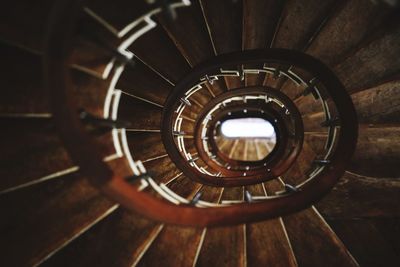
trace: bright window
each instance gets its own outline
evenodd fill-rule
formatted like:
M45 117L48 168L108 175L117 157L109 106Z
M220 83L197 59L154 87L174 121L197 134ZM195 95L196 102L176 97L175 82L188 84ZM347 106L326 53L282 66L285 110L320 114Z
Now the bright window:
M259 139L263 138L270 139L275 139L275 130L272 124L268 121L264 119L260 118L238 118L236 119L230 119L223 122L221 126L221 131L222 135L228 138L255 138Z

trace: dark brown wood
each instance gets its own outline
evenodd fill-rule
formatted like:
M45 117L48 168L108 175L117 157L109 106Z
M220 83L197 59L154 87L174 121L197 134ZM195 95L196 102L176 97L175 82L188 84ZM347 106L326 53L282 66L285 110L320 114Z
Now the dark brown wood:
M85 4L87 8L93 12L99 17L112 27L118 32L120 31L129 24L150 11L157 8L148 4L144 1L137 1L133 2L129 0L119 0L115 1L112 6L108 1L100 0L88 0Z
M0 92L0 101L1 105L0 109L0 113L45 113L50 112L49 101L49 97L47 96L43 87L42 66L40 55L6 44L0 44L0 55L1 59L0 68L2 74L2 88ZM3 11L7 9L2 9Z
M98 15L91 10L86 8L81 13L77 23L76 30L72 38L74 45L71 56L70 63L73 67L81 69L100 77L108 77L107 69L111 63L116 65L122 62L127 62L127 58L117 49L127 37L118 35L115 29L102 20Z
M328 225L318 214L315 210L311 208L285 217L284 216L283 220L295 254L299 266L344 266L358 266L345 246Z
M400 80L395 80L383 84L357 93L351 96L357 112L359 122L367 124L376 124L379 128L379 124L390 123L400 123L400 108L398 103L400 103Z
M150 171L151 171L150 175L156 182L161 183L165 183L176 176L180 173L180 170L175 167L177 166L174 165L169 157L166 156L164 157L146 162L144 162L144 166Z
M113 203L102 195L98 190L91 186L81 174L72 174L8 194L2 195L0 203L3 216L8 219L0 221L1 236L0 247L4 254L1 259L3 266L29 266L36 265L43 260L54 251L62 247L103 216L112 211Z
M332 66L339 62L346 54L354 49L366 38L372 33L377 30L378 25L385 19L388 14L393 11L383 5L378 5L372 2L368 2L361 0L355 0L351 1L345 1L345 5L332 16L309 47L306 52L318 58L328 65Z
M207 229L203 244L198 258L196 266L246 266L245 243L245 225L239 225L234 227L212 228ZM225 189L222 195L222 200L241 200L243 197L243 191L241 187L229 188Z
M2 148L2 152L0 156L0 177L1 175L0 191L31 182L59 171L62 171L73 166L73 164L68 154L56 132L54 125L50 119L0 119L3 126L0 136L0 144Z
M75 103L79 109L83 109L87 112L91 114L99 117L103 117L104 100L107 94L108 88L110 86L111 78L106 79L108 80L103 80L88 74L79 70L71 70L71 77L74 84L71 93L74 97ZM78 109L76 112L78 115Z
M304 130L307 132L318 132L323 131L327 128L321 126L321 122L322 123L326 120L326 116L324 112L323 111L319 111L314 113L308 114L307 113L302 117L304 125Z
M43 45L46 31L48 16L55 1L47 0L42 0L35 2L27 0L17 0L1 9L0 14L1 19L0 26L0 33L1 39L9 43L29 49L41 52L43 49Z
M331 0L322 2L317 0L300 1L298 0L289 0L285 5L279 28L273 42L272 47L303 50L315 33L318 32L320 26L338 3L338 1Z
M395 74L397 74L400 67L400 63L396 60L400 52L398 44L400 41L400 32L399 21L393 21L384 33L368 43L346 59L346 60L334 67L335 72L344 84L350 93L354 93L373 85L376 81L383 80ZM375 62L372 65L371 62Z
M274 36L276 28L284 6L285 1L261 0L245 0L243 3L243 50L251 49L264 48L270 47L271 42Z
M72 266L82 267L89 266L100 266L104 267L116 265L121 266L132 266L142 255L146 250L148 245L152 243L162 227L155 222L145 219L139 215L123 209L118 209L86 232L77 239L47 260L43 265L48 267L55 266L65 267Z
M246 238L247 266L298 266L289 240L281 217L263 222L250 224L246 224ZM255 185L246 188L254 196L264 196L265 193L261 185Z
M174 205L155 198L144 192L138 191L119 176L113 176L112 172L102 161L97 147L83 128L75 114L68 109L75 110L76 106L67 92L71 82L66 65L70 47L68 41L73 31L73 25L80 7L79 2L60 0L51 17L45 56L46 87L52 98L52 108L60 134L73 158L78 162L83 171L102 191L127 207L154 219L177 224L188 224L200 226L224 224L234 224L265 219L289 213L306 207L327 193L333 186L344 170L344 165L350 155L355 143L357 131L357 127L354 122L356 120L351 102L345 93L340 83L332 73L318 61L303 55L297 55L300 67L311 70L324 80L335 90L328 90L333 99L341 99L339 114L343 118L340 132L341 136L336 149L337 154L331 158L332 166L335 166L335 171L325 167L319 178L325 182L321 183L314 179L305 184L300 191L287 197L272 199L266 203L243 204L238 206L200 209L183 205L178 207ZM293 61L291 54L282 50L273 50L269 51L257 51L245 52L247 56L256 58L257 60L243 63L256 63L264 58ZM234 55L227 55L214 60L221 60L225 57L234 62L238 60ZM209 68L215 68L215 62L210 62ZM240 61L244 61L243 54L240 54Z
M131 51L144 62L159 73L174 83L180 80L190 69L189 65L175 45L165 32L159 25L157 27L148 32L135 41L127 50Z
M118 119L122 120L127 121L131 124L130 128L134 129L155 130L160 130L162 108L153 104L144 101L125 94L121 94L118 112Z
M370 217L398 217L400 213L400 209L397 204L400 199L400 181L396 178L377 178L362 176L350 173L346 173L334 189L322 201L317 204L318 208L324 216L328 218L347 219L356 219Z
M352 254L360 265L361 266L371 267L378 266L397 266L400 262L399 254L392 247L384 238L381 233L379 228L370 220L359 220L329 220L329 223L337 234L352 253ZM394 232L390 233L398 238L399 236Z
M395 252L398 257L400 250L400 230L399 226L400 220L399 218L382 218L380 219L374 219L374 226L377 228L384 239L391 247Z
M400 172L398 165L400 158L400 128L396 127L382 127L374 128L362 127L360 129L360 133L355 153L348 168L351 171L361 175L378 177L400 177Z
M191 180L183 175L180 175L176 180L169 184L168 185L169 188L180 195L181 196L185 198L191 199L198 191L199 190L201 190L202 185L198 183L196 183Z
M161 140L161 134L158 132L139 132L127 131L126 134L129 147L135 160L145 160L166 154L164 147Z
M141 62L137 61L134 67L128 66L125 67L123 72L117 82L116 87L124 92L140 97L158 104L162 106L172 88L172 85L162 78L155 72Z
M181 227L173 226L166 226L140 261L137 266L192 266L202 237L203 230L198 228Z
M175 44L179 50L192 67L214 56L213 48L211 42L204 19L201 8L198 1L193 1L190 7L176 9L177 17L173 24L166 21L165 17L159 14L157 17L163 27Z
M208 28L216 54L222 54L237 51L241 51L242 45L241 46L242 22L242 4L240 0L235 2L228 0L221 0L217 1L209 0L200 0L203 12Z

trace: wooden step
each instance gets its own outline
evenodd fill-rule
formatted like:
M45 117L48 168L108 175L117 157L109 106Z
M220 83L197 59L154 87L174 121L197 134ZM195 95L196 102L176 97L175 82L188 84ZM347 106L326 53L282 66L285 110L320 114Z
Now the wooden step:
M148 161L143 161L144 165L151 176L156 182L161 183L166 183L181 173L181 172L171 160L168 156L169 155L161 155L160 158L155 158Z
M352 1L347 1L329 20L309 47L306 52L311 55L321 60L327 65L332 66L339 62L344 58L346 54L357 48L370 34L375 32L379 26L389 13L393 11L388 7L371 2L367 2L362 0L356 0Z
M358 141L355 153L349 165L348 170L361 175L380 177L397 177L400 175L400 171L398 167L400 152L400 143L399 139L400 135L400 127L381 127L373 128L361 127L359 130L359 134Z
M246 239L245 232L246 228L245 225L237 225L239 226L209 228L206 233L199 256L196 263L196 266L246 266ZM238 200L243 198L243 189L239 187L237 188L225 188L221 200Z
M109 73L109 65L118 52L117 48L124 39L118 37L115 32L104 24L102 18L97 14L86 9L82 11L77 23L76 30L71 38L72 40L72 49L69 63L74 67L85 71L101 78L106 79Z
M139 262L137 266L192 266L195 259L198 247L201 242L203 230L200 228L195 228L172 226L165 226L144 256Z
M398 104L400 101L400 80L394 80L372 88L353 94L352 99L356 110L359 123L370 124L397 123L400 123L400 108Z
M191 68L173 42L159 24L158 26L145 34L135 41L128 49L128 50L132 52L142 61L147 65L156 71L171 82L175 83L181 79Z
M281 218L273 219L262 222L249 224L246 225L247 266L298 266L289 240L286 231L285 227ZM261 184L257 185L246 187L249 192L254 196L265 196L265 193Z
M212 45L202 13L201 8L198 1L193 1L189 7L181 8L176 10L177 18L172 24L161 14L156 15L158 20L168 35L173 41L181 53L192 67L214 56Z
M384 33L377 36L374 40L370 41L341 63L335 66L334 70L339 78L346 87L349 93L354 93L368 88L378 81L384 80L398 73L400 66L400 62L396 60L400 52L398 44L400 41L400 24L399 20L396 16L390 23L389 25L382 25L382 30Z
M55 1L47 0L42 0L35 2L27 0L15 0L12 4L5 6L1 9L0 14L1 19L0 26L0 39L12 44L23 47L27 49L41 52L43 48L47 26L47 21L53 5Z
M1 142L3 150L0 159L1 168L0 173L3 177L0 184L0 193L4 193L59 177L68 173L76 172L78 167L71 160L68 153L59 137L54 124L51 118L31 117L12 117L6 118L2 117L0 120L5 128L2 132ZM102 157L105 158L116 153L110 131L91 134L97 144Z
M127 131L126 134L129 147L135 160L146 160L162 155L166 154L166 151L162 142L161 137L161 132L141 132Z
M396 253L397 257L399 255L400 249L400 245L399 240L400 234L399 225L400 221L399 218L382 218L378 219L374 219L374 225L379 231L381 235L384 239Z
M200 2L204 16L214 49L215 55L238 51L242 51L242 23L243 17L242 10L243 6L241 1L234 2L227 0L218 1L202 0ZM245 83L238 77L224 77L226 89L233 89L243 87ZM239 65L234 69L229 70L238 70L243 67Z
M128 94L136 96L150 101L158 104L163 105L168 95L172 89L172 85L165 80L155 72L143 63L137 60L134 67L126 66L117 83L116 88Z
M37 265L58 250L62 248L97 222L115 210L116 206L88 184L87 180L78 173L74 173L63 177L0 196L0 202L2 214L8 220L2 220L0 228L2 238L0 246L4 253L1 259L3 266L30 266Z
M324 22L338 4L338 1L331 0L322 2L317 0L311 0L306 2L297 0L288 0L285 5L278 30L274 39L272 46L278 48L282 48L302 50L312 41L313 37L319 30L322 26Z
M400 213L400 208L397 204L400 199L400 181L396 178L376 178L358 175L346 172L332 191L321 201L316 205L325 218L340 219L357 219L361 218L398 217Z
M105 80L103 80L82 71L75 69L71 69L71 77L73 85L71 92L76 106L79 109L83 109L93 115L99 117L103 117L104 111L104 104L111 81L111 77Z
M204 236L204 231L202 228L184 227L169 225L165 225L165 226L156 239L139 262L137 266L191 266L193 265L203 240ZM185 176L181 175L168 185L171 190L185 198L191 198L200 189L199 184L193 182Z
M328 220L329 223L346 246L353 254L360 266L372 267L375 266L398 266L400 262L400 258L398 253L384 237L381 233L379 228L376 225L374 221L365 219L357 219L353 220ZM394 238L399 237L396 233L393 228L388 228Z
M169 188L184 198L190 199L192 197L202 188L202 185L193 181L184 175L180 175L182 176L177 177L177 179L170 183L168 185Z
M122 266L133 266L142 256L158 235L163 226L153 221L149 220L129 211L120 208L94 226L76 240L44 262L43 266L58 266L62 267L73 266Z
M300 266L359 266L345 246L330 227L314 206L296 213L286 216L282 218L299 267ZM268 182L266 188L268 193L270 194L281 189L281 185L276 180Z
M317 111L319 112L302 114L303 123L304 129L304 131L309 132L316 132L323 131L327 128L323 127L321 127L321 123L323 123L326 119L325 112L323 111Z
M314 208L310 208L303 211L283 218L284 223L291 243L299 266L359 266L340 239L336 235L325 221Z
M0 113L4 114L19 113L25 114L42 113L50 113L49 100L43 87L42 62L41 56L8 44L0 44L0 56L2 59L0 65L0 71L5 74L2 79L2 89L0 93ZM6 11L6 8L1 10Z
M261 0L248 0L243 2L243 31L242 42L243 50L267 48L270 47L272 41L283 9L285 1Z
M112 5L106 1L91 0L87 2L85 8L89 10L98 16L101 17L104 22L111 26L115 33L119 33L129 24L148 13L155 8L155 7L148 4L144 1L137 1L133 2L128 0L119 0L115 1Z
M222 54L237 51L241 51L242 45L242 25L242 4L240 0L235 2L228 0L222 0L218 1L208 0L200 0L203 13L212 42L215 54Z
M327 137L328 139L328 132L324 131L326 132L306 132L304 136L304 142L313 150L315 154L320 155L324 155L327 151L325 148Z
M0 119L3 126L0 139L2 150L0 159L1 165L0 171L1 175L0 191L8 190L53 175L57 176L58 172L66 170L74 166L63 144L59 138L51 119L47 118L36 119L12 118L7 119Z
M130 123L130 129L151 130L160 130L161 118L162 112L162 108L159 106L125 94L121 94L118 113L118 119L126 121Z

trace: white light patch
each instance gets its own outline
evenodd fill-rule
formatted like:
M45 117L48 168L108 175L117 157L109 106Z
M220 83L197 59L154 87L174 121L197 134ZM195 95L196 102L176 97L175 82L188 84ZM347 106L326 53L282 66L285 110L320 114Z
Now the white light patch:
M232 119L224 121L221 126L221 132L225 137L230 138L264 138L271 139L275 137L275 130L272 124L266 120L259 118L240 118L236 119Z

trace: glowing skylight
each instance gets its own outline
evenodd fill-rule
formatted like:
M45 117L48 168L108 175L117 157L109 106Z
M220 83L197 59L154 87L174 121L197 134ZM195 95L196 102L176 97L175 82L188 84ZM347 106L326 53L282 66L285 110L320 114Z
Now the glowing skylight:
M230 138L266 138L270 139L275 137L275 130L272 124L268 121L261 118L240 118L236 119L232 119L224 121L221 126L221 132L225 137Z

